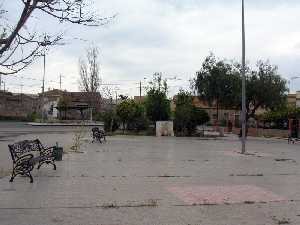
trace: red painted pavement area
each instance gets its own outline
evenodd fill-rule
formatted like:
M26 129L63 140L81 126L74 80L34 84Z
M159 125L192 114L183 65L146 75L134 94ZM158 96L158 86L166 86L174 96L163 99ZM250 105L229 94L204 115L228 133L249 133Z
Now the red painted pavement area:
M256 186L246 185L237 185L233 186L199 186L177 187L170 187L166 189L187 204L218 204L231 203L258 202L266 202L281 201L285 201L286 199L262 188Z

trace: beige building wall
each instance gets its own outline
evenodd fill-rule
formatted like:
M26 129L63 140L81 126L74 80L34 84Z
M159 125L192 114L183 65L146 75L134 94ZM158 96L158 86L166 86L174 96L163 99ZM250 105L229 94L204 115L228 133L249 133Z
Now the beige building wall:
M297 94L289 94L287 98L287 102L288 106L294 106L295 107L296 106L297 98Z

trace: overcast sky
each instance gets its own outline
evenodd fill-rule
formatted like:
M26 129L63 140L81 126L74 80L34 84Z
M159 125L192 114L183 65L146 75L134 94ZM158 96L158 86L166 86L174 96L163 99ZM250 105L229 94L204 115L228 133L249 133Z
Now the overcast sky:
M102 16L119 15L109 25L93 28L67 24L59 25L55 19L37 14L30 20L28 25L34 30L52 32L65 31L66 45L57 47L50 50L47 56L46 75L46 88L59 88L59 74L63 75L62 88L71 91L78 91L78 59L85 54L85 49L92 43L98 46L100 51L101 76L104 84L120 84L112 88L119 88L119 93L133 95L139 95L138 82L145 77L149 79L154 72L162 72L165 78L177 76L180 80L169 82L171 95L176 93L180 87L188 88L190 79L194 77L195 72L199 69L204 58L211 52L215 53L217 57L230 59L241 60L241 0L98 0L94 0L94 9ZM247 60L254 65L258 59L269 59L271 63L279 66L279 70L283 77L300 76L300 15L300 0L245 0L246 4ZM42 62L40 58L29 68L17 75L18 77L5 78L10 91L20 92L20 84L24 85L23 92L36 93L41 90ZM10 0L3 0L3 6L9 11L11 23L19 16L20 4ZM300 79L292 82L291 87L293 91L300 90ZM38 80L31 80L27 78L33 78Z

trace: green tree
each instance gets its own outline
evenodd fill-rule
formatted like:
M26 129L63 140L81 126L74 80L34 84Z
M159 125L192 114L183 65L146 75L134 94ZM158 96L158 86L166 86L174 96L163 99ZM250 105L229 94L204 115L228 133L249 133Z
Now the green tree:
M148 126L148 121L146 117L145 108L143 104L134 102L133 106L132 106L134 111L133 116L129 121L128 123L128 127L126 127L130 130L134 130L137 131L137 132L142 130L146 130Z
M66 94L62 95L59 99L57 106L57 108L60 113L60 119L64 119L65 120L67 119L67 115L68 107L70 106L71 102L71 97ZM64 112L64 115L61 114Z
M127 127L128 122L133 118L134 114L134 102L131 100L126 100L117 105L116 112L118 117L119 117L123 127L123 132L124 134L125 130Z
M102 121L104 121L104 127L105 131L112 131L112 132L118 129L119 127L119 121L117 116L115 110L110 109L101 114L98 119Z
M210 54L204 61L200 70L196 74L196 78L194 81L194 87L197 92L199 97L207 101L210 106L215 106L217 111L217 121L219 117L219 108L222 107L227 108L231 108L235 106L239 96L240 85L239 87L240 78L239 74L234 72L232 65L233 64L227 63L223 60L217 60L213 54Z
M146 128L147 124L145 116L145 110L143 106L139 103L137 103L132 100L127 99L127 100L122 101L117 107L116 111L119 118L123 126L123 132L125 132L125 130L136 130L138 131Z
M217 109L217 117L219 107L235 109L241 109L241 86L242 82L241 77L241 66L237 63L226 63L224 60L218 61L212 53L205 60L200 71L196 73L196 78L194 81L194 87L197 92L199 97L207 101L211 105L215 105ZM273 110L282 107L282 105L286 103L286 95L288 90L287 88L286 81L279 75L277 66L273 66L267 61L258 61L257 68L253 69L247 66L246 75L246 100L247 120L252 117L254 119L256 111L260 108Z
M259 120L264 122L265 123L267 122L276 124L274 128L283 129L287 129L288 127L288 120L291 119L296 119L300 117L300 108L299 108L292 106L284 106L275 110L269 110L264 113L257 116Z
M256 113L257 109L261 108L273 110L280 108L286 104L287 90L288 92L286 81L279 75L277 66L274 66L269 63L270 62L258 61L256 70L252 70L248 73L246 81L246 100L247 116L247 120L250 118L254 118Z
M155 73L153 77L153 81L149 83L149 85L145 103L146 113L147 116L149 120L153 122L160 121L165 121L170 119L171 112L170 107L170 102L167 97L167 89L168 91L166 79L165 81L164 79L163 81L161 73Z
M175 99L176 108L174 117L174 125L177 136L180 133L181 136L184 136L188 129L188 125L191 119L192 115L192 99L193 101L191 94L187 92L185 92L181 90L179 94L176 95L176 101Z
M177 96L176 95L176 99L175 104L176 102L175 118L174 123L175 121L175 129L177 136L178 134L182 136L187 135L192 135L195 131L197 125L201 125L209 121L209 117L206 111L200 109L193 106L193 96L188 92L181 90Z
M195 126L200 125L202 125L210 121L210 118L207 112L204 110L200 108L193 106L192 109L192 115L190 124L190 128L188 128L192 130L195 129Z

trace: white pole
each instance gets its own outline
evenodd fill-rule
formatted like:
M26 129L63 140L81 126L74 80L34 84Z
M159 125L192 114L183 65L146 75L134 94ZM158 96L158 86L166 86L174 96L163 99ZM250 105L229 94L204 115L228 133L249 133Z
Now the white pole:
M244 0L242 0L242 154L245 154L246 152L246 89L245 64L245 19L244 4Z
M61 79L62 77L61 73L59 77L60 79L60 89L61 91L61 87L62 81Z
M44 122L44 96L45 86L45 82L46 66L46 55L44 54L46 54L44 51L43 58L43 78L42 83L43 81L42 86L42 102L41 106L42 114L42 122Z

